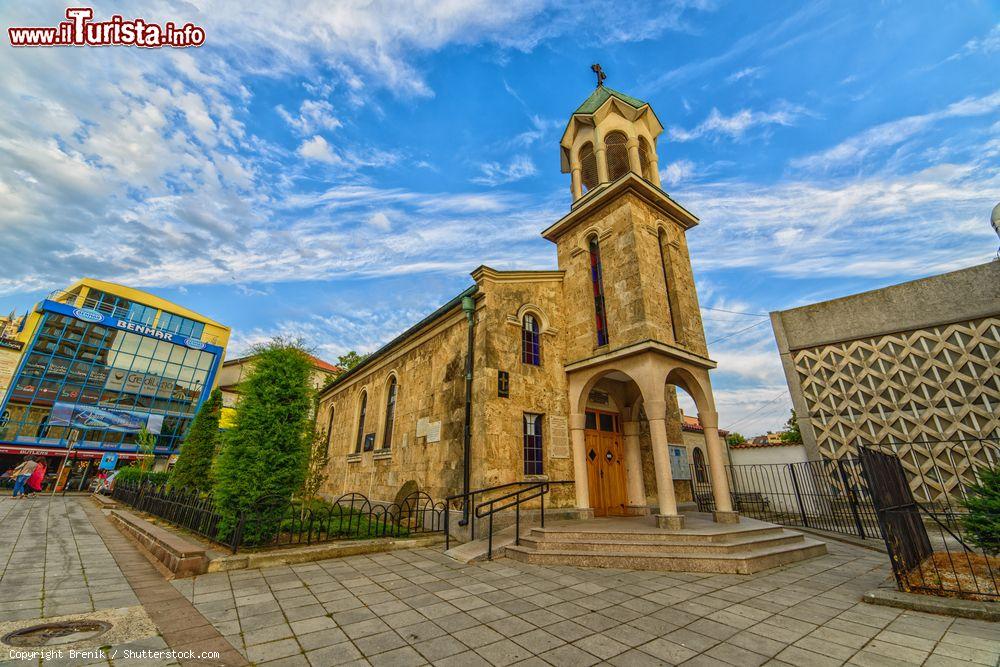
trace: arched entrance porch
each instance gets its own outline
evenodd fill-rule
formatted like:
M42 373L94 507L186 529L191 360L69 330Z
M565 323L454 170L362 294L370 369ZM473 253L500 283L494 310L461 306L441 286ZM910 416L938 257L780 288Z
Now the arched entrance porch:
M618 474L615 459L620 455L625 501L620 514L639 514L647 512L646 484L654 484L657 503L657 523L661 528L683 528L683 519L678 512L668 451L667 420L667 387L674 384L685 390L695 402L703 426L716 510L714 517L716 522L731 523L739 520L732 509L724 464L724 449L718 434L718 420L707 369L654 351L647 350L642 353L568 369L571 436L577 508L609 514L608 493L620 493L618 481L595 476L595 469L603 470L604 474ZM595 441L594 430L588 428L588 414L595 411L591 401L594 390L599 388L613 398L620 420L621 447L619 451L600 438ZM643 416L648 423L654 473L651 480L644 479L639 439L640 423ZM601 489L591 489L597 483Z

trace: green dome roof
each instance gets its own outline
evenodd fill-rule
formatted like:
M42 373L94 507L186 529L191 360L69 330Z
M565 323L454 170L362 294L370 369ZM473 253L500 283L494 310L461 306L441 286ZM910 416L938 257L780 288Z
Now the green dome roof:
M582 103L574 113L579 114L593 114L608 99L612 96L629 105L637 109L647 104L636 98L624 94L602 85L601 85Z

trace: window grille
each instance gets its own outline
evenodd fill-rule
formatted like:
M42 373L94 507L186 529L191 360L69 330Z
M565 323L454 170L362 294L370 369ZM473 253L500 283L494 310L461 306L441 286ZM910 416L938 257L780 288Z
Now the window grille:
M526 364L538 366L540 363L540 340L538 323L534 316L530 314L526 314L523 319L522 324L522 362Z
M539 475L543 474L542 452L543 448L542 433L542 414L524 413L523 418L524 462L524 474L529 475Z
M588 142L581 147L579 155L581 166L581 170L582 184L586 192L589 191L597 186L599 182L596 157L592 144Z
M385 421L385 425L382 449L390 449L394 423L394 418L397 390L397 382L395 377L391 377L390 383L387 395Z
M606 156L609 179L613 182L630 171L626 135L620 132L612 132L605 138Z

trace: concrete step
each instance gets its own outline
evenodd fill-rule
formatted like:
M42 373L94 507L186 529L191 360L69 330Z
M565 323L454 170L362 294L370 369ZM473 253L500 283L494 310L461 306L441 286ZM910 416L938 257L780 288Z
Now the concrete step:
M804 538L803 534L792 531L783 531L776 534L742 536L738 535L727 541L712 542L697 544L680 540L643 540L609 539L581 539L571 540L548 535L541 539L533 536L521 538L520 545L538 551L572 551L595 552L644 553L663 554L692 553L695 549L699 553L734 554L744 553L749 549L759 549L801 543Z
M725 530L700 531L683 529L679 531L660 529L653 526L638 526L627 531L606 530L602 528L582 529L574 526L540 527L531 528L530 532L522 530L522 538L553 540L571 542L594 539L633 542L666 543L670 544L681 543L695 545L731 542L735 539L749 538L771 538L781 536L784 530L782 526L772 524L758 525L733 524Z
M551 551L540 551L523 546L508 545L505 549L505 556L521 562L544 565L561 565L623 569L748 574L822 555L827 552L826 543L803 537L801 541L785 544L760 548L748 548L746 552L737 554L711 553L698 549L677 553L631 553L619 551L581 551L573 550Z

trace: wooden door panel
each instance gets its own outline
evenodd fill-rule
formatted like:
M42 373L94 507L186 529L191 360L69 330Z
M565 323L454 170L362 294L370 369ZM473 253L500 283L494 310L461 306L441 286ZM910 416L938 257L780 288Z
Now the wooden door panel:
M625 506L627 497L625 479L623 443L620 434L614 433L602 433L602 449L604 453L603 487L606 512L610 514L621 515L625 514Z
M595 516L606 516L606 510L605 494L603 487L603 475L600 434L596 432L587 431L585 435L585 452L587 463L590 503L591 507L594 511Z

